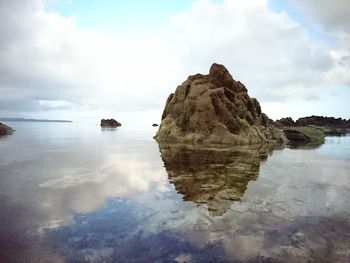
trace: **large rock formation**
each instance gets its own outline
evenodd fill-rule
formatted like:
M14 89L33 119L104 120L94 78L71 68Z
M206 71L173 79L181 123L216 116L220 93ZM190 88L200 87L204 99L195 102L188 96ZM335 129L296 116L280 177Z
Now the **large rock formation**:
M1 123L0 124L0 136L2 136L12 134L12 133L14 130L12 128Z
M102 119L100 125L102 127L113 128L121 126L121 123L120 123L114 119Z
M284 139L284 134L279 129L274 126L266 115L262 113L259 102L254 98L250 98L244 85L240 82L234 80L228 71L223 65L213 64L208 75L197 74L189 77L185 82L178 86L175 92L168 97L162 117L162 121L158 131L155 137L159 142L191 142L210 143L231 144L236 145L272 142L282 142Z

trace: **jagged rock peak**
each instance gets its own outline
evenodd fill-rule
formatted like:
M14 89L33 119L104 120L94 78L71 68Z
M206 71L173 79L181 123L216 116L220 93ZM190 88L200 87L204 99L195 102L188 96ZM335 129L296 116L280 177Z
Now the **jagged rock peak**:
M254 98L250 98L244 85L240 82L234 80L228 70L222 65L214 63L211 67L208 75L197 74L188 77L187 80L177 87L175 93L170 94L166 102L162 117L162 121L158 131L155 137L158 141L171 142L190 142L213 143L236 144L250 144L280 140L283 140L283 135L279 129L272 125L268 117L261 112L261 108L259 102Z

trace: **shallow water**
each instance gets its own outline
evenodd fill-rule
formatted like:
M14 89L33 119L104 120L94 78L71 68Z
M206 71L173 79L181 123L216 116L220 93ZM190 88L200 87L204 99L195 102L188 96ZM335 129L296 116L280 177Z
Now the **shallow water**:
M325 144L316 149L275 149L260 147L210 148L173 145L158 145L152 138L156 128L148 127L144 130L129 130L125 127L103 130L97 125L69 123L8 123L17 130L13 135L0 138L0 262L222 262L350 262L350 137L328 137Z

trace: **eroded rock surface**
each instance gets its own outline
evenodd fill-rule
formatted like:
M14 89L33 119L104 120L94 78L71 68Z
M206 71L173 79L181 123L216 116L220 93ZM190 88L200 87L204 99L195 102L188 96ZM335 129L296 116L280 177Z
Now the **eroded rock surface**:
M261 110L259 102L254 98L250 98L244 85L240 82L234 80L228 71L223 65L213 64L208 75L197 74L188 77L186 81L177 87L176 91L168 97L162 117L162 121L158 131L155 137L159 142L183 142L229 144L237 145L273 142L282 142L285 138L281 130L275 127L271 121Z

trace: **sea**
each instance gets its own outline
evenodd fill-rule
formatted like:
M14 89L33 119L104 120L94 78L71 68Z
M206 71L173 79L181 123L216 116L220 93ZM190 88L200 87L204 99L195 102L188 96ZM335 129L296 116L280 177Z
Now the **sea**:
M0 137L0 262L350 262L350 136L327 137L324 144L316 148L291 148L279 146L256 146L226 147L166 144L159 144L153 138L158 128L150 125L136 128L122 126L115 129L103 129L96 123L65 123L9 122L7 124L16 130L11 136Z

